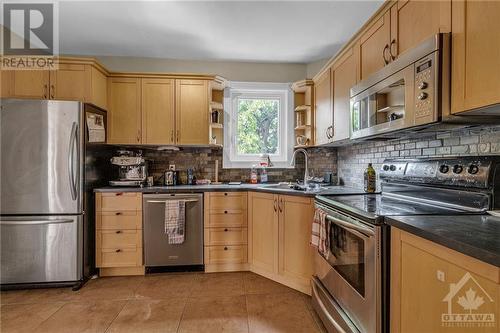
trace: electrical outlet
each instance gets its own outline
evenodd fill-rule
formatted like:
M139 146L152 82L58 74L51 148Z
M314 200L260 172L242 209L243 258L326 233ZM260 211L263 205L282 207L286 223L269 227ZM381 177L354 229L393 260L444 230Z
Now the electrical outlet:
M445 282L445 273L443 271L439 270L437 270L437 279L442 282Z
M169 170L171 170L175 171L175 164L170 164L169 166Z

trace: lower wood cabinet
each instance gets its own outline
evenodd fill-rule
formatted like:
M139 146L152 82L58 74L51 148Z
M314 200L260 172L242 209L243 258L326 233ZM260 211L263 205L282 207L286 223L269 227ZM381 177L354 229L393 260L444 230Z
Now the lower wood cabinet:
M209 192L204 194L204 254L205 272L237 271L248 270L248 257L247 253L248 249L247 208L247 192Z
M390 303L391 333L421 333L448 332L452 333L473 332L498 332L498 324L500 293L500 268L488 264L424 239L395 228L391 229L391 299ZM461 319L466 318L467 322Z
M310 279L313 273L313 257L314 251L310 245L311 225L314 213L314 199L307 197L280 195L251 192L249 196L249 254L250 270L300 291L310 294Z
M100 270L100 276L127 275L144 275L143 256L142 223L142 193L131 193L113 192L111 193L96 193L96 265Z

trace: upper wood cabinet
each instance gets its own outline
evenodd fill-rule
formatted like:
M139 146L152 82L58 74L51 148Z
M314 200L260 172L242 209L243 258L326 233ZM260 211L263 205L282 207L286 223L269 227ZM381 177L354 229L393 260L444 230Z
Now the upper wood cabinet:
M108 79L108 91L109 95L108 100L109 105L108 120L108 143L123 144L136 144L141 143L141 78L117 78L113 77Z
M109 109L108 120L110 133L108 142L120 144L147 144L164 145L168 144L193 145L207 145L209 141L208 80L193 80L139 77L123 77L110 77L108 82L109 96Z
M391 18L391 37L390 52L393 58L416 46L426 39L440 32L451 32L451 0L430 1L412 0L400 0L390 8Z
M475 322L479 326L468 327L466 322L442 322L448 313L452 319L453 314L460 315L493 314L496 318L499 312L498 301L500 294L500 269L496 267L411 234L407 233L396 228L391 228L391 234L390 319L390 333L436 333L445 331L454 333L477 332L498 332L498 327L489 327L483 322ZM463 307L459 302L460 298L469 299L468 294L471 290L475 299L481 296L482 302L477 309ZM453 325L449 327L443 326L447 324Z
M175 96L175 80L171 79L155 79L142 79L142 143L147 144L173 144L175 141L175 110L174 106Z
M332 137L333 127L333 88L332 69L330 68L314 81L315 107L315 144L318 145L329 143Z
M208 81L204 80L189 80L181 79L176 81L176 140L177 144L195 145L200 144L208 144L209 126L209 102Z
M407 0L399 0L380 17L370 25L365 31L361 33L359 40L360 46L360 78L364 79L397 58L401 54L406 51L411 49L429 37L440 32L449 32L451 29L451 0L433 1Z
M452 98L451 105L452 113L488 106L500 102L500 1L452 1L452 79L451 83L452 91Z
M2 97L40 99L69 100L80 101L93 104L103 109L107 109L106 75L101 71L89 63L74 61L60 61L58 64L58 69L53 71L43 70L6 70L2 71Z
M334 128L332 141L340 141L349 139L350 135L350 88L355 85L357 81L357 75L358 71L357 62L357 53L351 48L342 56L334 67L333 74L334 89L333 90L333 124Z

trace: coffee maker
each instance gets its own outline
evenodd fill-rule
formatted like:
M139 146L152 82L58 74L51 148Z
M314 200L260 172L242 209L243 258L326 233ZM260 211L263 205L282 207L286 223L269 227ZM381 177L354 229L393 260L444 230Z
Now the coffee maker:
M111 186L143 186L147 178L147 163L142 155L142 151L135 153L131 151L123 150L119 150L118 153L119 156L115 156L111 158L111 164L118 166L118 180L111 181L109 182Z

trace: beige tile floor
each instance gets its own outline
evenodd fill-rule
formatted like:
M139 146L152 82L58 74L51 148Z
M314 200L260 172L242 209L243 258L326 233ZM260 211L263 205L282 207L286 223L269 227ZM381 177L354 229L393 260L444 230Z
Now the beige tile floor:
M240 273L217 273L209 274L197 273L148 275L144 277L124 277L102 278L89 281L80 291L74 292L69 289L50 289L19 291L8 291L0 293L0 333L20 332L48 332L52 333L103 332L199 332L208 333L212 332L237 333L242 332L271 333L325 332L311 308L310 297L253 273L242 272Z

